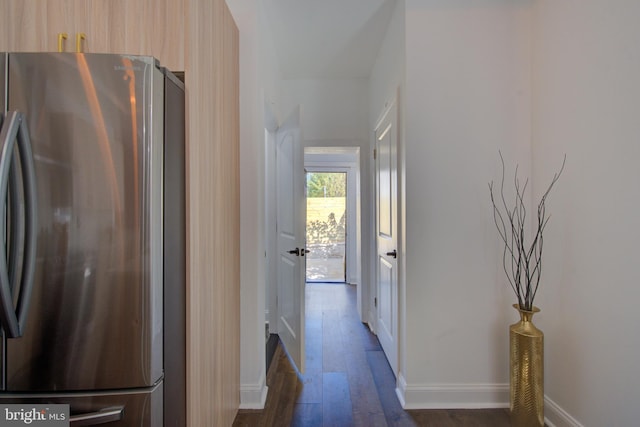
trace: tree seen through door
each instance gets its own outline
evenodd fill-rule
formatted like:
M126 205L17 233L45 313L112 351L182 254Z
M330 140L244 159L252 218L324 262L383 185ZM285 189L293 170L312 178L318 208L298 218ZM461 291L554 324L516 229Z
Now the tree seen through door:
M317 282L345 282L346 272L345 240L346 234L346 172L308 172L306 176L307 184L307 210L306 233L306 246L309 251L306 261L306 280Z

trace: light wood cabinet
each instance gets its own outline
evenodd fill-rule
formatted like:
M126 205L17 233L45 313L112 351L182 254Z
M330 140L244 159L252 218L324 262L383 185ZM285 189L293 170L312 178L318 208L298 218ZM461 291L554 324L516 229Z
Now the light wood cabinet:
M107 52L146 55L157 57L163 65L170 69L178 71L184 70L184 4L182 0L104 0L89 2L80 0L86 7L86 18L81 20L80 30L87 35L84 44L84 52Z
M239 237L240 233L239 100L239 32L224 0L189 0L186 34L186 45L187 119L189 204L188 209L189 237L188 290L188 385L188 426L232 426L239 404L240 352L240 252Z
M3 13L0 17L0 51L58 51L58 34L67 33L67 38L64 44L65 51L76 51L76 36L81 33L85 35L81 48L82 52L107 53L119 53L154 56L160 60L161 64L174 71L184 71L184 0L101 0L97 1L75 0L0 0L0 6Z
M47 25L46 0L32 0L28 1L12 0L0 0L2 13L0 16L0 51L35 51L46 50L46 35Z
M77 0L43 0L46 4L47 18L47 26L45 46L44 51L58 51L58 36L63 33L67 35L66 39L63 43L63 50L69 52L75 51L76 47L76 35L80 32L79 23L83 20L85 15L84 11L85 3ZM33 0L25 0L28 2Z
M152 55L160 59L162 64L168 68L175 71L185 71L185 47L186 41L185 36L186 32L185 23L185 0L138 0L146 6L143 9L144 13L143 17L146 29L143 33L145 42L145 49Z

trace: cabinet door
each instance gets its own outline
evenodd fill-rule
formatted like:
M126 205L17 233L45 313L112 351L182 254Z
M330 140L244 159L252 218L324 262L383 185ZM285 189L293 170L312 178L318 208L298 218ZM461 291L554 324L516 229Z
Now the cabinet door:
M149 50L150 54L161 60L162 65L173 71L184 71L185 33L185 11L184 0L142 0L146 5L145 9L149 12L144 15L145 27L149 30L145 32L145 45Z
M84 52L103 52L153 56L160 60L161 64L172 70L183 70L184 33L183 28L184 17L183 0L103 0L94 2L85 2L86 8L86 25L79 24L86 35L84 47Z
M58 35L64 33L68 36L63 42L62 50L68 52L75 52L76 23L78 19L82 19L82 11L84 8L83 2L76 0L46 0L46 12L41 13L47 18L47 30L45 51L58 51Z
M46 19L47 13L46 4L46 0L1 0L2 12L0 15L0 51L38 51L47 50L47 24Z
M68 38L62 42L65 51L75 51L75 25L78 19L83 17L81 12L84 8L84 2L77 0L0 0L0 4L3 12L0 16L0 51L21 51L25 52L38 51L58 51L58 34L66 33Z
M85 38L81 43L82 52L107 53L116 53L153 56L160 60L162 65L174 71L184 71L184 49L185 31L184 0L101 0L97 1L77 0L0 0L0 51L58 51L58 34L66 33L67 37L63 45L65 51L70 52L76 51L76 36L81 33L85 34Z
M6 0L2 0L0 3L4 11L7 11L0 15L0 52L12 50L10 47L11 43L10 37L11 33L8 27L11 20L9 16L8 1Z
M137 38L130 28L130 23L135 22L140 23L138 0L129 1L125 0L99 0L101 1L86 2L86 14L85 19L78 22L79 30L86 34L83 51L95 53L141 54L141 50L132 39Z

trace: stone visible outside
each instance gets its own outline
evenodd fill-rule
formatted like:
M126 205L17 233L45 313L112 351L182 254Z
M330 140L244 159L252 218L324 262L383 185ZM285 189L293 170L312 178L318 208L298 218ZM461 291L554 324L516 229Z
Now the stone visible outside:
M307 246L312 251L307 255L306 264L306 275L307 281L345 282L345 263L344 250L345 246L343 242L342 244L334 244L329 247L324 247L317 245ZM326 256L324 251L330 251L336 255L331 256Z
M306 263L306 275L308 281L345 281L345 240L346 208L346 197L328 197L326 198L307 198L307 241L306 246L311 252L307 254Z

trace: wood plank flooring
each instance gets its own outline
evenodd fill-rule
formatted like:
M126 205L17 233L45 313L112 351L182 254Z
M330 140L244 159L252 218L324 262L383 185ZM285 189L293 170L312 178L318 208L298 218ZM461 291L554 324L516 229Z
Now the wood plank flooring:
M306 326L306 372L301 376L295 371L282 348L278 346L267 376L269 391L264 410L240 410L233 425L239 427L269 427L273 426L328 427L356 426L369 427L398 426L420 426L449 427L462 426L493 427L510 426L507 409L467 410L421 410L403 411L395 394L395 379L377 339L359 320L356 309L356 288L348 284L307 284Z

